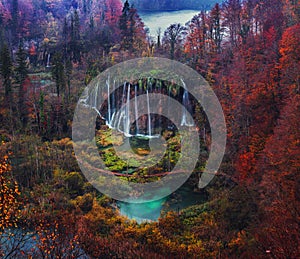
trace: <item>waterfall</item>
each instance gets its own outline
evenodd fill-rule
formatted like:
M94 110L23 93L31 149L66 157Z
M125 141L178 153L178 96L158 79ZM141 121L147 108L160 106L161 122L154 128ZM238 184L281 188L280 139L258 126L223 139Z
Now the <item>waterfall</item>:
M94 90L94 98L92 98L92 102L94 103L91 103L92 108L93 108L103 120L104 116L100 113L98 105L98 98L99 88L99 84L97 84Z
M158 80L155 82L159 83L159 94L160 92L159 100L159 106L162 107L162 99L161 95L163 94L162 85L162 83ZM158 127L161 128L162 124L162 116L159 116L159 123Z
M139 133L139 129L138 118L139 118L138 114L137 99L137 85L135 85L135 114L136 130L136 135L140 134Z
M181 79L182 82L184 87L184 90L182 103L183 107L182 112L181 126L194 126L194 123L192 119L190 120L187 115L188 111L189 113L191 109L191 102L190 104L188 89L187 91L186 86L183 80Z
M95 110L102 119L105 119L100 112L98 108L98 98L99 84L97 84L94 88L90 90L91 89L86 89L84 94L82 95L85 96L81 98L80 103L84 105L84 106L89 108Z
M130 84L128 84L126 104L128 105L126 105L124 120L124 132L125 136L129 136L130 134Z
M116 113L116 106L115 91L115 83L116 85L115 79L113 85L112 100L112 109L111 107L112 111L112 115L110 123L112 127L112 124L114 120Z
M47 62L46 67L49 68L50 66L50 60L51 54L49 53L47 57Z
M167 101L168 103L167 108L167 112L168 118L172 121L170 109L170 99L172 98L171 95L171 89L170 85L167 89L168 97ZM169 122L167 125L168 129L171 129L171 126Z
M92 107L98 110L97 104L98 94L98 90L99 84L97 84L94 90L94 96L93 100L94 98L93 102L94 101L92 105Z
M115 85L115 81L114 79L114 84L113 99L112 104L113 102L113 113L111 121L111 127L120 131L120 127L121 121L123 114L122 110L118 110L118 109L120 106L120 101L116 99L116 95L115 90L116 90ZM121 98L121 106L123 105L124 91L126 83L124 83L123 88L123 94Z
M172 86L166 85L167 89L164 88L165 86L162 82L148 78L145 80L140 80L133 85L127 82L124 82L123 89L118 89L118 83L109 76L104 83L106 85L100 85L100 83L96 83L93 88L87 91L81 101L85 105L93 109L106 121L106 125L111 128L123 133L127 137L134 135L137 136L143 136L149 138L155 138L161 135L155 133L164 125L168 127L168 129L172 130L171 124L165 125L161 117L151 115L151 105L160 108L162 105L163 99L158 96L150 105L150 94L153 92L163 94L161 93L166 93L168 97L167 113L170 120L173 121L170 103L170 98L179 99L178 96L174 96L172 92ZM193 110L191 101L189 97L189 93L183 80L182 81L183 88L182 103L181 126L194 126L194 122L191 116L189 115ZM146 101L140 105L145 105L146 113L140 120L141 112L139 109L138 96L145 93L146 97ZM100 93L107 97L107 105L103 107L99 107L99 100L98 100ZM135 119L135 127L134 134L131 130L131 119ZM132 105L134 114L131 114L130 105L130 99L134 97L135 99ZM143 121L144 125L140 125ZM50 59L50 54L48 56Z
M147 89L151 91L149 92L152 92L152 82L151 78L148 78L147 81Z
M148 88L146 91L147 99L147 103L148 119L148 135L150 138L152 133L151 128L151 121L150 108L149 97Z
M111 124L111 109L110 94L110 86L109 77L106 81L107 90L107 94L108 110L108 117L106 122L108 123L106 124L110 126Z
M119 107L123 107L117 112L117 115L115 119L114 128L116 128L118 131L123 132L125 131L125 118L124 118L126 115L124 109L125 102L126 96L126 82L124 82L123 87L123 91L121 99L121 106ZM122 120L123 120L123 129L120 128Z

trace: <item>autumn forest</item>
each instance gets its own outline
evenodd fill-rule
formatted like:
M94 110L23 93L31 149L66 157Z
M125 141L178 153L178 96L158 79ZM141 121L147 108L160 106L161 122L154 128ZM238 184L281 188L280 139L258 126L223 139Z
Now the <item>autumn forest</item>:
M300 114L300 3L296 0L225 0L205 8L199 3L199 13L186 24L171 23L165 31L149 32L138 11L144 2L134 5L131 1L111 0L0 0L0 217L0 258L226 258L300 258ZM210 84L221 104L225 117L227 132L226 151L221 165L212 182L203 189L197 188L198 178L202 171L211 146L211 127L201 108L194 108L192 116L199 126L199 141L203 149L195 170L185 184L191 195L195 194L202 198L201 202L181 209L162 209L158 220L138 222L121 214L115 200L99 192L85 177L78 164L73 150L72 131L73 115L80 96L98 74L123 61L142 57L160 57L178 61L197 71ZM108 135L109 127L99 117L97 123L96 142L110 169L120 175L125 171L129 174L135 165L129 166L118 160L111 147L112 141ZM152 172L134 172L134 181L159 180L159 173L168 171L178 159L178 133L169 127L162 132L170 148L168 155ZM172 97L182 100L183 90L170 84L165 87L172 90ZM153 115L152 121L144 119L149 125L159 125ZM137 150L144 154L150 150L144 147ZM169 198L181 203L175 194ZM166 6L169 1L158 1ZM116 140L122 142L122 136Z

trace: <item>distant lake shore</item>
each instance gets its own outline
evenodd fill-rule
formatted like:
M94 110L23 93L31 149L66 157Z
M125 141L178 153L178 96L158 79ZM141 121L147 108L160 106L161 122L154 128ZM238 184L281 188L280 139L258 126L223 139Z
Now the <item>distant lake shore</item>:
M152 13L169 12L184 11L188 11L193 10L195 9L185 8L179 8L175 9L164 9L160 10L146 9L138 9L138 12L141 13ZM211 6L206 6L208 7L199 8L199 13L200 11L201 10L205 10L203 11L210 10L211 8Z
M158 11L162 11L166 12L171 11L196 10L194 9L205 10L209 10L218 2L223 2L219 0L176 0L178 1L170 0L129 0L130 5L131 4L140 12L151 11L149 12Z
M145 27L149 28L151 37L152 36L156 36L157 34L158 29L161 28L161 36L162 36L164 32L170 24L175 23L180 23L183 25L189 21L202 10L180 10L178 11L163 11L139 12L139 14L143 21L145 25Z

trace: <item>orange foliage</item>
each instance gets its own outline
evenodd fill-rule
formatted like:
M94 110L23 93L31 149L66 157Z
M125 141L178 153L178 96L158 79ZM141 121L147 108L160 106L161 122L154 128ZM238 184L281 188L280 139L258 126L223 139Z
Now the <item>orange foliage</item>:
M245 152L240 155L238 159L238 163L237 163L236 167L239 173L239 177L240 181L245 181L248 177L248 180L251 176L251 172L252 173L255 166L256 158L255 160L254 153L250 152Z
M300 24L298 24L288 28L283 34L282 39L280 46L280 53L282 56L280 60L280 65L283 72L283 78L284 78L283 82L291 84L292 89L298 93L300 92L300 72L299 74L300 68L300 43L299 45L300 39Z
M260 186L262 195L262 200L261 205L264 209L264 214L263 221L259 227L258 232L258 239L267 248L271 247L274 256L279 258L285 255L285 258L299 258L299 246L300 242L299 235L299 223L300 215L299 211L300 203L299 189L300 185L299 177L300 159L300 98L298 94L289 98L283 110L277 126L274 130L274 135L267 141L263 158L258 162L264 173L262 181Z
M4 155L0 160L0 217L0 232L7 228L16 226L17 220L18 209L19 203L17 198L20 194L17 183L11 179L8 174L10 171L10 166L8 162L8 156Z

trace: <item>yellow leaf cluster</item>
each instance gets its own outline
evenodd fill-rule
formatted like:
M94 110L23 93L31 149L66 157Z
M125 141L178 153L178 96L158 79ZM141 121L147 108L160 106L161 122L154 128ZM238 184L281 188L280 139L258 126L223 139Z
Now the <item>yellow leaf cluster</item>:
M18 210L19 203L17 198L20 194L18 186L16 182L10 180L7 174L10 170L10 166L8 162L8 157L6 154L0 161L0 232L7 228L16 226Z

